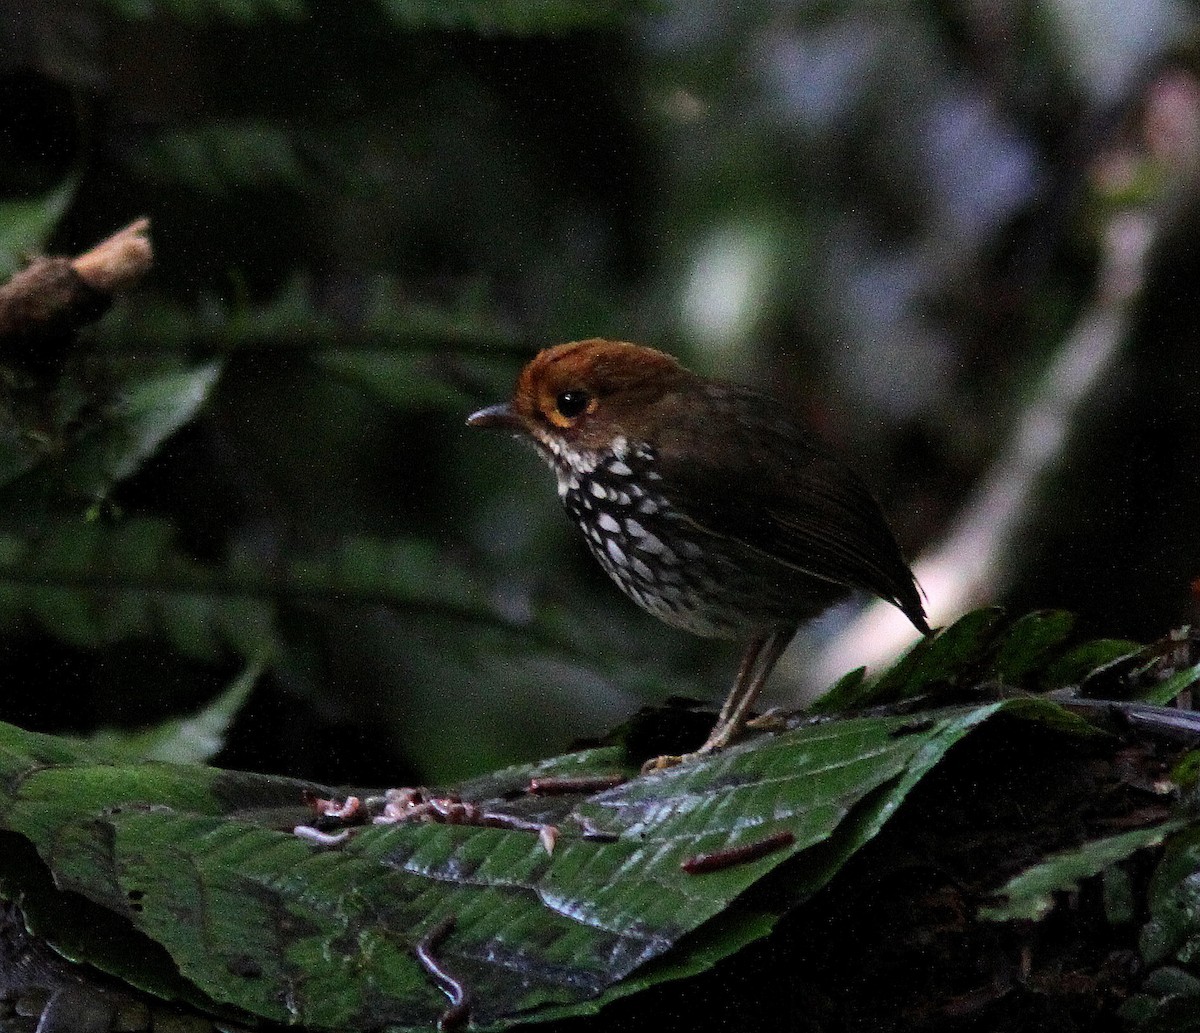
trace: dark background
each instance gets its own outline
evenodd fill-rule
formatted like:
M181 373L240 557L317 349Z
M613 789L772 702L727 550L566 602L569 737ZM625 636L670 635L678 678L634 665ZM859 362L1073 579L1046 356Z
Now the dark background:
M117 385L147 370L220 358L224 372L204 411L98 507L56 512L60 524L153 517L176 529L179 551L206 567L336 555L345 540L366 538L422 544L436 574L486 597L491 618L480 620L363 597L277 598L265 669L218 762L343 782L438 781L562 749L673 693L717 699L734 669L734 648L687 638L634 609L587 557L536 458L511 442L463 428L472 407L506 397L521 362L545 345L593 334L660 345L699 369L766 388L820 428L877 489L911 557L938 550L1020 439L1050 440L1044 462L985 576L959 599L926 578L936 619L984 602L1077 610L1082 633L1146 639L1193 619L1200 563L1196 204L1200 130L1194 5L1179 2L661 3L267 0L101 0L0 7L0 258L9 274L23 249L76 253L139 214L152 217L157 263L147 282L98 325L88 344ZM80 636L62 615L20 613L1 597L2 719L53 732L142 727L201 706L247 666L235 634L203 657L145 625ZM1115 347L1056 433L1028 417L1036 399L1070 397L1072 378L1051 390L1047 373L1101 315L1112 318ZM774 698L794 696L807 658L846 624L839 612L788 657ZM1151 240L1146 265L1114 288L1105 270L1142 237ZM30 533L10 511L4 533Z

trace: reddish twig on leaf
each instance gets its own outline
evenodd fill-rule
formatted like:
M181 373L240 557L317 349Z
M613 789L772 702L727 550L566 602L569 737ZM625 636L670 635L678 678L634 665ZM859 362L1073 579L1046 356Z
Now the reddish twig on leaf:
M761 840L748 844L719 851L691 856L681 862L680 867L686 873L692 875L704 874L760 859L795 842L795 835L789 831L780 831Z
M623 784L628 779L622 774L615 773L585 776L564 776L560 777L550 776L531 778L526 791L532 795L562 795L600 792Z

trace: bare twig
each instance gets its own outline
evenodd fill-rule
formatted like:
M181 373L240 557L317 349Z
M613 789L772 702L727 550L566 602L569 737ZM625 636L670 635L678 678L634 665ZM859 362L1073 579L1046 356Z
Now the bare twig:
M1099 232L1100 266L1093 298L1063 339L1014 424L1011 435L942 540L912 565L927 597L930 623L942 627L971 609L996 598L1006 588L1011 559L1035 516L1037 500L1061 465L1072 438L1111 379L1126 340L1146 275L1147 257L1162 231L1164 203L1122 209L1113 214ZM803 669L785 667L809 694L820 692L847 670L860 664L881 668L917 638L906 618L886 603L871 604Z
M0 287L0 359L31 370L56 371L79 329L99 318L107 310L114 294L131 286L150 268L153 256L148 234L150 221L143 218L132 223L76 258L39 256Z
M625 776L619 773L584 776L545 776L531 778L526 792L532 795L562 795L595 793L614 788L627 781Z
M153 251L149 236L150 220L143 217L128 225L70 262L72 268L82 281L94 290L107 294L115 294L133 285L148 271L153 261Z
M688 875L705 874L741 864L752 862L793 844L795 840L794 834L786 830L782 830L755 842L715 852L698 854L684 859L679 866Z

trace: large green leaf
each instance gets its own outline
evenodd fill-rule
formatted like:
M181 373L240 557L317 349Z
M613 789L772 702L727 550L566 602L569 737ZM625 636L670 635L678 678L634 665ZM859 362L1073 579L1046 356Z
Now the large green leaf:
M1052 716L1056 708L996 702L908 716L875 716L815 722L590 796L531 796L524 792L531 778L631 771L621 748L606 747L500 772L458 787L457 793L493 811L557 825L561 835L552 856L529 831L462 825L365 826L340 848L314 846L288 831L303 814L304 783L204 768L116 762L96 749L0 726L0 825L33 843L61 890L72 890L163 948L185 979L216 1002L266 1018L321 1029L428 1028L446 1002L413 957L416 941L449 916L457 923L440 956L473 993L475 1022L489 1024L578 1013L659 980L698 971L768 929L779 912L822 886L854 851L877 833L911 789L966 733L1005 709ZM680 867L689 856L754 844L783 832L777 850L698 876ZM128 967L98 943L70 942L71 955L120 974ZM777 869L776 892L760 898L753 888Z

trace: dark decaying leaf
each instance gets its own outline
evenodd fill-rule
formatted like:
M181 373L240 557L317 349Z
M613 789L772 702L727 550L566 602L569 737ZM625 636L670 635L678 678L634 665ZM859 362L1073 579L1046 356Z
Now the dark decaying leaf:
M363 827L337 850L315 846L290 834L293 823L305 820L304 791L328 792L290 780L192 767L112 762L93 747L3 728L0 769L6 794L2 826L33 843L61 890L77 892L163 948L184 978L211 1000L264 1018L322 1029L429 1027L446 1003L412 955L418 938L451 915L457 927L439 950L445 963L471 989L478 1024L579 1013L656 981L700 970L769 929L779 911L818 889L854 851L876 833L914 785L973 727L1013 705L996 702L911 715L822 721L748 742L715 757L630 782L590 797L525 794L531 777L631 772L622 750L612 746L500 772L458 787L463 798L560 828L558 846L550 856L531 832L437 823ZM690 856L749 844L786 832L787 845L749 862L691 876L680 865ZM786 887L766 910L745 896L761 879L793 858ZM114 949L74 938L70 954L129 977Z

